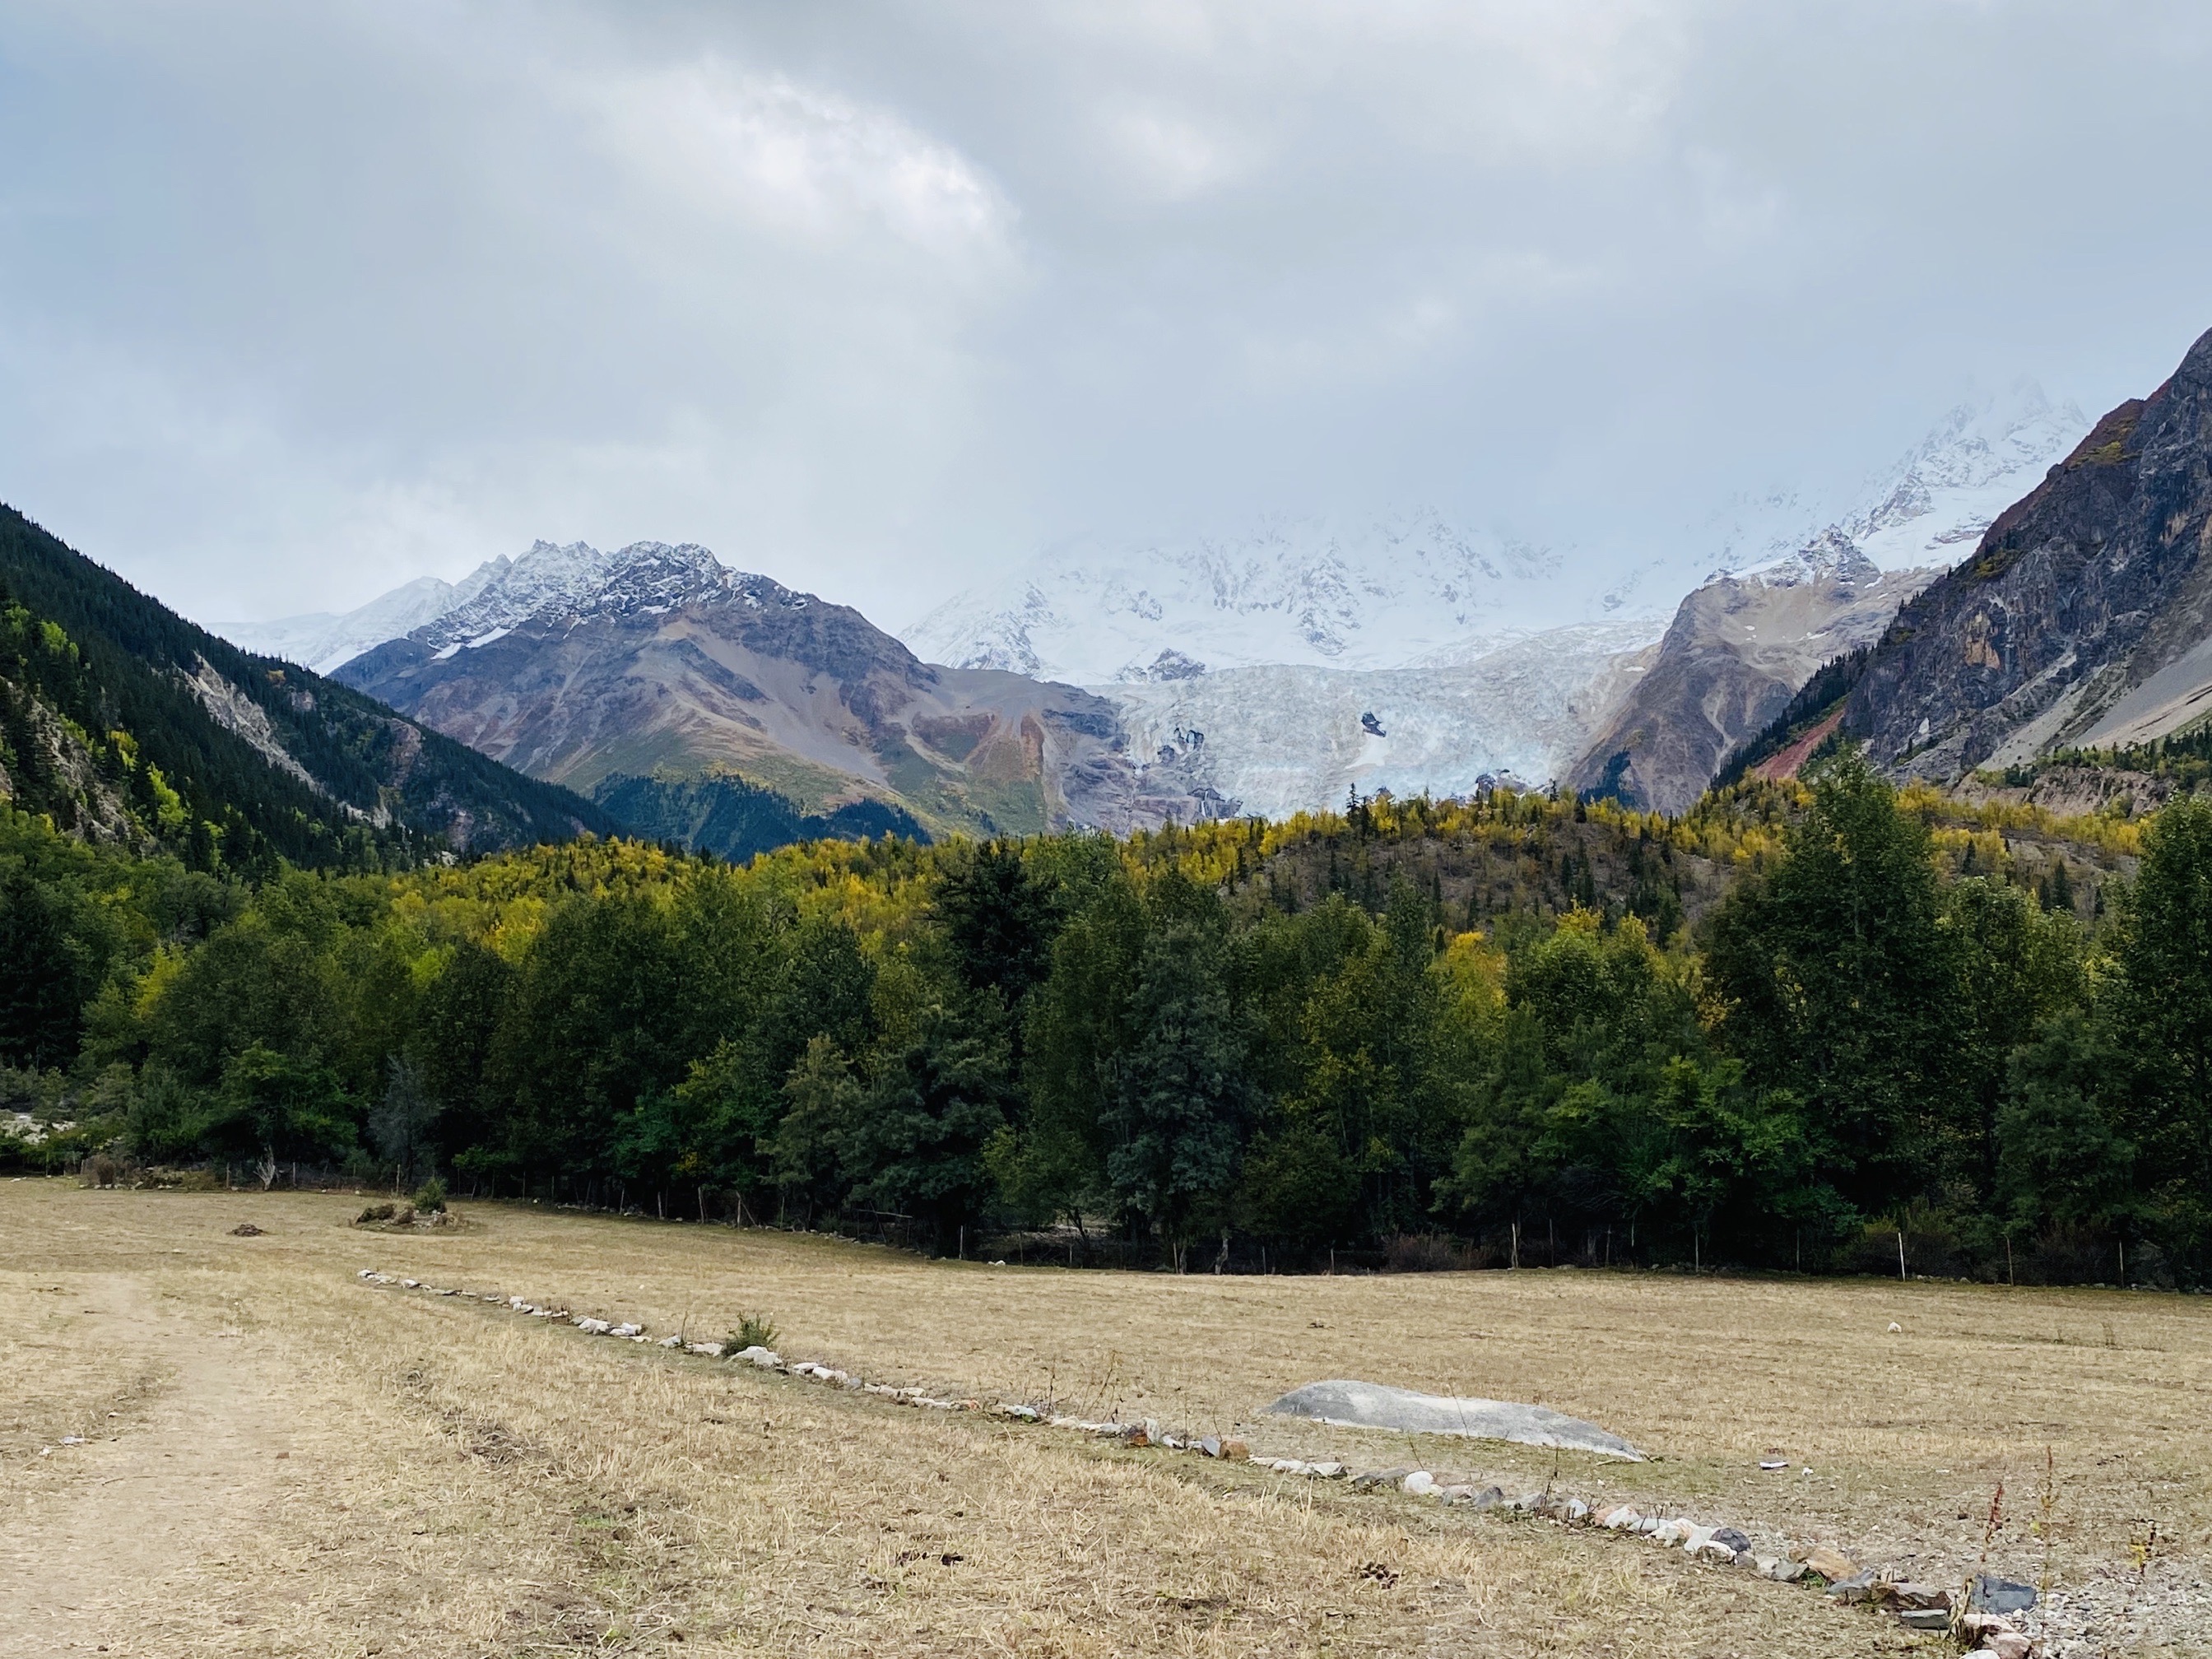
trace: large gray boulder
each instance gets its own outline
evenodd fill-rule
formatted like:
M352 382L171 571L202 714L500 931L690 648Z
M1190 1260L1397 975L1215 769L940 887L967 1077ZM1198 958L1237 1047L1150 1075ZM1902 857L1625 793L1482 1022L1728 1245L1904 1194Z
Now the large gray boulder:
M1267 1413L1304 1418L1334 1425L1506 1441L1533 1445L1583 1450L1632 1461L1643 1461L1643 1455L1626 1441L1595 1425L1536 1406L1474 1398L1435 1395L1353 1380L1328 1380L1308 1384L1286 1394L1265 1408Z

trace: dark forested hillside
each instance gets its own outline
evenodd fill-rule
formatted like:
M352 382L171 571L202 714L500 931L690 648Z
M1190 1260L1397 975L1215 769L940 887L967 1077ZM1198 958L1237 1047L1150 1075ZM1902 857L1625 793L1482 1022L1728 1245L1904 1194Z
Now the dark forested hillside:
M248 655L169 611L10 509L0 512L0 782L17 808L47 815L65 831L134 847L169 846L198 866L268 872L278 858L305 866L409 861L432 851L478 852L616 829L606 811L563 789L525 777L352 691L289 664Z

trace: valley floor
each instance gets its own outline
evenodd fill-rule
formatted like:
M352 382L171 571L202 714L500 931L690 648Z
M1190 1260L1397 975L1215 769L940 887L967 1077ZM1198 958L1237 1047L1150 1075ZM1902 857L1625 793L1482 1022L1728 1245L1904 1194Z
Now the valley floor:
M1364 1278L1182 1278L935 1262L826 1239L472 1206L454 1233L404 1237L354 1229L359 1196L104 1192L31 1179L0 1184L0 1654L518 1654L572 1650L797 1654L1831 1654L1944 1650L1876 1616L1650 1544L957 1413L933 1413L521 1317L499 1307L362 1285L367 1266L717 1339L749 1312L775 1319L782 1351L877 1378L1246 1436L1256 1454L1424 1466L1740 1524L1765 1547L1820 1542L1950 1585L1978 1565L2050 1583L2063 1652L2212 1651L2203 1592L2212 1505L2212 1303L2153 1294L1540 1272ZM1643 1465L1279 1422L1255 1413L1285 1388L1333 1376L1540 1402L1601 1422L1655 1455Z

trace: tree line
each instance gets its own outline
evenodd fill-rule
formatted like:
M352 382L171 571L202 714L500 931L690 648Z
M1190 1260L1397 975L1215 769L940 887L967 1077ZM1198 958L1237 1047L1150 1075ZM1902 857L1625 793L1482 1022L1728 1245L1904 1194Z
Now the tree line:
M434 1175L482 1194L805 1225L888 1225L937 1250L984 1232L1059 1228L1183 1269L1449 1240L1449 1259L1895 1271L1900 1248L1918 1272L2202 1284L2212 1250L2212 805L2185 798L2131 832L2140 863L2081 919L2069 891L1942 854L1928 818L1848 753L1806 788L1741 809L1726 894L1694 920L1656 884L1659 836L1714 837L1715 825L1614 819L1647 904L1601 892L1569 854L1559 905L1474 918L1399 865L1382 881L1359 850L1388 812L1401 837L1526 836L1583 816L1574 802L1526 796L1172 831L1121 842L1084 834L981 843L813 842L733 865L637 842L586 841L404 874L280 872L255 884L74 842L22 812L0 828L0 1100L23 1115L15 1156L31 1163L100 1151L147 1164L307 1165L401 1186ZM1284 878L1327 856L1323 889Z

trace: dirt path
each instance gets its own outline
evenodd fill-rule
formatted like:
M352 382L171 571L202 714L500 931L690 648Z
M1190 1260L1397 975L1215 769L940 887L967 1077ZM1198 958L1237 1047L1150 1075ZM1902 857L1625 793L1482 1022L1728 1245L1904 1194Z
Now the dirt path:
M137 1361L155 1357L167 1372L143 1419L110 1440L57 1449L21 1494L21 1506L0 1535L0 1658L104 1650L126 1644L171 1583L234 1543L264 1502L275 1476L266 1391L258 1387L245 1343L222 1332L210 1318L163 1314L142 1281L109 1275L71 1285L92 1319L87 1334Z

